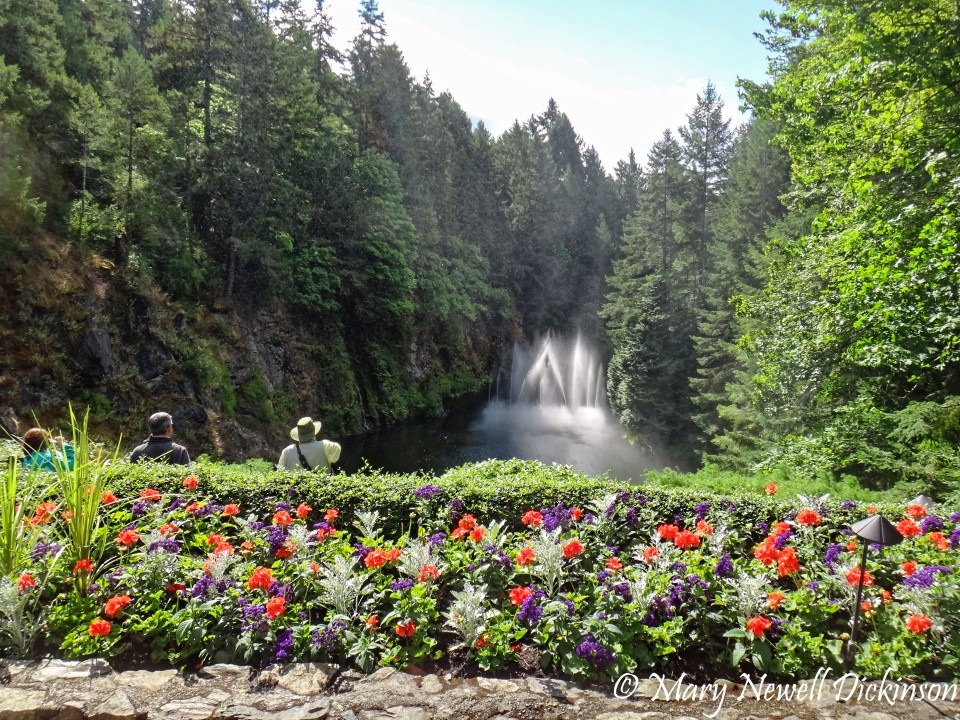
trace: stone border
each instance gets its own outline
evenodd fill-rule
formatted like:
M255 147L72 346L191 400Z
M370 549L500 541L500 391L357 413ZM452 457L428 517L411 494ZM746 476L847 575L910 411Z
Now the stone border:
M101 660L75 661L44 660L31 662L0 660L0 720L383 720L532 720L536 718L559 720L689 720L696 718L735 720L933 720L945 717L960 718L960 702L918 700L916 687L885 681L862 682L850 680L843 693L849 697L838 699L833 679L819 678L791 685L720 682L702 685L660 679L656 674L619 687L629 690L630 698L616 698L613 688L529 677L510 680L484 677L453 678L449 675L410 674L387 667L367 676L329 664L310 663L275 666L259 671L244 666L212 665L197 673L181 673L174 670L134 670L117 672ZM947 689L960 699L960 686L942 685L938 694ZM913 698L902 694L913 687Z

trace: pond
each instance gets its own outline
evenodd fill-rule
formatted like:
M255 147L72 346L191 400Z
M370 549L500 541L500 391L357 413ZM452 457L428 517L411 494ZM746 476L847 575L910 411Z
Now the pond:
M461 399L450 404L444 417L405 423L366 434L338 440L344 449L336 468L349 472L357 471L366 461L373 467L392 472L426 471L437 474L465 463L494 459L534 459L549 463L567 464L591 476L606 472L625 481L640 482L646 469L662 469L667 462L623 440L623 429L609 411L602 407L575 407L513 403L503 400L488 401L486 396Z

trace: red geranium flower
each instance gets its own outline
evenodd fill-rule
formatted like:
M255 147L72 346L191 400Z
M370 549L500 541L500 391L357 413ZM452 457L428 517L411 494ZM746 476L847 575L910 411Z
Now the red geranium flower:
M185 589L185 585L180 583L173 583L166 587L166 591L173 593L177 593Z
M543 522L543 517L541 513L530 509L529 511L525 512L520 521L525 525L532 527L537 527Z
M949 547L949 542L942 532L938 531L929 533L928 538L939 550L946 551Z
M158 531L162 537L163 536L179 533L179 527L174 524L170 523L165 524L160 526Z
M275 580L270 569L265 567L257 567L252 573L247 585L249 589L259 588L265 590L269 588Z
M789 523L782 521L778 521L773 527L770 533L774 538L787 532L791 532L791 527Z
M765 631L772 626L772 622L768 619L762 616L757 616L749 618L746 627L747 631L751 633L758 639L762 637Z
M696 535L688 530L683 530L676 534L674 539L674 543L678 548L683 549L698 548L701 542L700 538Z
M339 511L334 508L329 508L324 515L324 520L329 523L334 522L339 516Z
M486 633L477 639L474 645L476 648L481 649L487 646L489 643Z
M784 577L800 570L800 565L796 555L796 549L791 547L781 551L777 559L779 576Z
M36 581L34 577L28 573L24 572L18 579L18 589L21 593L28 589L36 586Z
M583 513L582 509L578 507L575 507L570 510L570 514L572 518L576 521L580 521L582 519Z
M140 492L139 499L146 502L152 502L159 501L162 495L156 489L148 488Z
M853 567L848 573L846 577L847 580L850 585L855 586L859 584L861 573L859 567ZM874 580L868 570L863 573L863 586L874 586Z
M196 490L198 483L198 479L196 475L192 475L185 478L182 482L182 486L190 490Z
M93 565L91 560L84 558L77 561L73 569L74 574L81 572L93 572Z
M219 534L215 533L211 533L206 540L206 545L216 545L223 542L224 538Z
M396 634L400 637L412 637L416 631L416 627L412 620L405 623L398 623L396 627Z
M302 503L297 506L296 513L297 518L302 519L307 517L313 509L311 506Z
M896 526L899 532L905 537L912 537L921 534L921 530L915 522L909 519L903 519Z
M856 551L858 547L856 541L851 540L847 545L846 548L848 552L854 552Z
M373 550L365 556L364 561L367 568L378 568L386 564L387 560L386 554L380 549Z
M100 497L101 503L106 505L111 504L117 501L118 499L114 494L108 491L102 492Z
M820 524L821 520L821 516L815 511L811 509L804 509L799 512L796 517L796 521L803 526L815 526Z
M218 555L222 554L233 555L234 553L234 546L230 543L226 541L218 543L214 549L214 555Z
M439 579L439 571L437 567L433 565L425 565L421 570L418 576L418 582L421 583L431 580L435 580Z
M704 520L699 520L697 523L696 530L698 533L709 536L713 534L714 530L713 526Z
M372 630L376 628L379 623L379 619L377 615L372 615L365 621L365 625Z
M140 539L139 535L135 530L127 529L120 532L118 536L117 541L127 547L129 547Z
M584 546L578 540L574 539L566 543L563 547L563 554L565 558L570 558L578 556L583 552Z
M907 561L903 563L901 567L905 575L909 576L913 575L916 571L917 563L912 561Z
M775 494L778 490L778 486L772 482L767 484L765 488L765 492L767 495L771 495Z
M518 606L528 597L532 594L532 590L528 587L518 586L513 589L510 594L510 598L513 605Z
M292 524L293 520L289 513L283 510L280 510L275 513L273 517L273 525L286 526Z
M673 541L679 531L678 526L671 524L662 524L657 527L657 532L661 538L669 541Z
M387 561L390 562L395 562L402 554L402 550L397 547L387 549L384 553Z
M285 610L285 605L286 599L282 596L277 596L270 599L266 604L266 617L269 619L274 619L284 614Z
M922 614L915 614L906 620L906 627L912 632L916 634L922 634L929 630L933 625L931 619Z
M643 556L645 560L649 562L655 557L659 556L659 550L655 547L651 546L646 548L643 552Z
M88 632L91 637L103 637L109 634L112 628L109 622L98 618L91 622Z
M927 510L923 505L917 504L912 504L907 506L906 511L907 516L916 520L924 518L927 514Z
M606 562L606 568L613 571L618 571L623 568L623 564L618 558L610 557Z
M784 594L779 592L773 592L767 595L767 603L769 608L775 610L779 605L784 598Z
M535 551L531 548L523 548L518 553L516 559L517 564L523 566L533 564L536 559Z
M295 544L292 541L288 540L279 548L275 551L275 557L282 559L291 557L297 548Z
M223 515L228 517L237 515L239 512L239 506L236 504L231 503L231 504L226 505L222 511Z
M109 618L115 618L119 612L129 605L132 601L129 596L124 594L112 597L108 599L105 605L104 612Z
M486 534L486 529L482 527L478 527L471 531L469 534L470 539L477 543L481 542L484 538Z
M763 563L764 565L769 566L778 559L780 553L775 544L776 538L772 536L768 536L763 542L756 546L753 552L754 557Z

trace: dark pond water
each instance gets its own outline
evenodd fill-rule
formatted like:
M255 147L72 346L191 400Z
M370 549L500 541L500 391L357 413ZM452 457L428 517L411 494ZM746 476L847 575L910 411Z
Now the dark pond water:
M366 460L373 467L393 472L413 472L421 470L439 474L452 467L488 459L534 459L549 463L568 464L589 475L598 475L604 472L624 480L640 481L645 470L665 466L661 460L626 442L622 436L622 428L607 410L599 408L528 405L496 401L488 403L486 398L472 398L451 404L445 417L406 423L360 436L338 439L343 449L337 468L350 472L361 468Z

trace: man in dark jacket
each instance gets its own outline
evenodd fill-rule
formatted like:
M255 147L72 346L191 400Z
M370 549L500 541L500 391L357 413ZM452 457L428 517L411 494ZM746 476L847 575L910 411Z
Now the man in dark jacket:
M150 437L134 449L129 457L130 461L135 463L147 460L154 460L176 465L190 464L190 458L186 448L172 441L173 429L172 415L164 412L153 413L149 420Z

